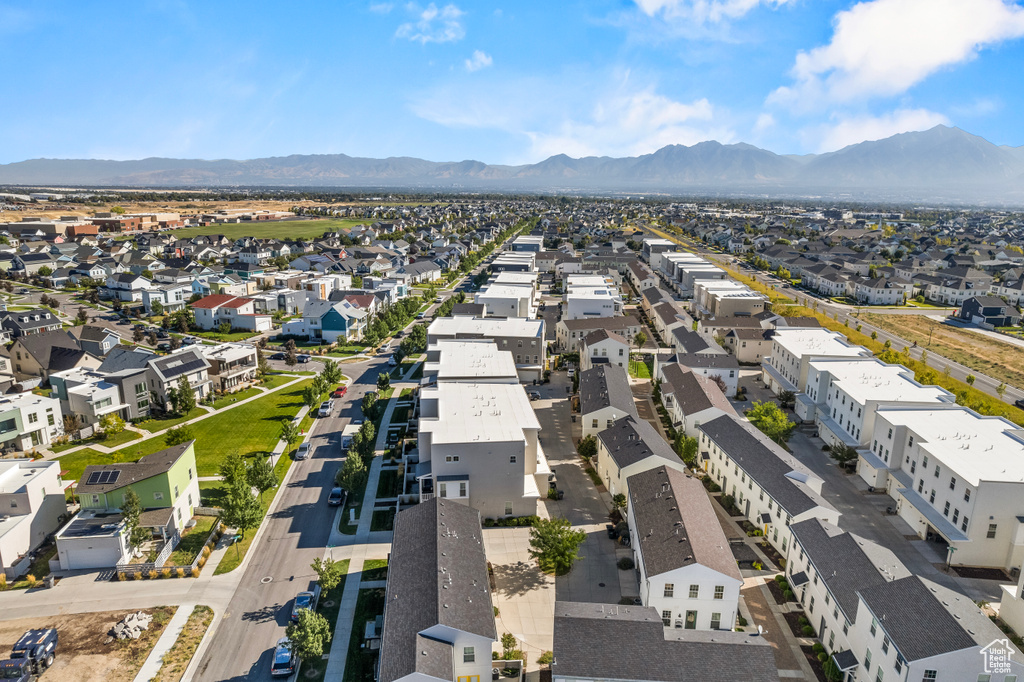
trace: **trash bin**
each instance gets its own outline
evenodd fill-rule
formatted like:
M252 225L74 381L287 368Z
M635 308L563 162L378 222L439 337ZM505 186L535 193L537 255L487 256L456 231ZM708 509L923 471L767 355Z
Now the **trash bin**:
M55 584L55 577L51 574L44 577L44 584L46 588L53 588Z

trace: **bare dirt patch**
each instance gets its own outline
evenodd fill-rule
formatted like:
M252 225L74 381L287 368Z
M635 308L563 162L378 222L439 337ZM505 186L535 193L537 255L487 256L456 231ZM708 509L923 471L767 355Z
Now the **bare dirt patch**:
M116 611L27 618L0 622L0 651L8 651L26 630L36 628L56 628L59 636L58 652L54 665L39 677L43 681L75 680L82 682L132 682L177 607L158 607L144 611L154 617L149 629L137 640L115 641L106 644L109 629L131 611Z

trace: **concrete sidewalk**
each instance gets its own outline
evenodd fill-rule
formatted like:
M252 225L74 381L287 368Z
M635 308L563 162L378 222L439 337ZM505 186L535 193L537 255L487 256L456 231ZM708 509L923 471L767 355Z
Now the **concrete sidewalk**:
M149 682L157 675L162 665L163 657L175 643L179 635L184 628L190 615L196 605L191 603L183 603L178 606L174 615L155 644L148 657L136 676L133 682Z

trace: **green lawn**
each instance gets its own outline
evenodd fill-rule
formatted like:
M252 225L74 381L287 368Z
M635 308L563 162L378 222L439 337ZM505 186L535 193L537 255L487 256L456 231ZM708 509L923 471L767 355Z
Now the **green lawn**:
M213 528L216 518L212 516L195 516L196 525L183 534L178 545L165 563L166 566L189 566L202 549Z
M258 388L252 387L240 391L224 395L213 402L213 407L218 410L225 407L262 393Z
M270 390L294 380L295 377L280 375L265 375L264 380L263 387Z
M362 501L366 491L366 483L364 482L362 486L357 489L349 491L349 495L339 521L339 532L348 535L354 535L357 530L358 520L361 514ZM355 511L356 524L350 526L348 523L350 512L354 507ZM372 461L367 466L368 471Z
M371 531L389 531L393 530L393 526L395 515L394 507L389 509L375 510L371 520Z
M398 471L394 469L383 469L380 471L376 497L377 499L397 497L399 490L399 482Z
M246 457L268 456L278 442L282 422L292 419L302 405L302 391L310 381L305 380L288 389L269 394L243 405L221 411L191 426L196 442L197 472L199 476L218 476L221 464L228 455L236 452ZM62 467L75 474L67 477L76 481L87 464L105 464L131 461L166 448L164 436L144 440L107 456L89 448L60 458Z
M89 444L101 444L107 447L116 448L142 437L137 433L126 429L120 433L106 438L94 437L79 441L75 441L60 445L52 446L50 449L57 454L77 446Z
M640 379L651 379L651 370L648 364L644 361L630 360L629 365L629 372L630 376Z
M226 333L226 334L214 331L206 331L197 330L189 332L190 334L201 338L221 342L231 342L242 341L259 335L257 333L249 331L237 331Z
M361 581L377 581L386 580L388 563L387 559L368 559L364 561L361 577Z
M183 228L169 232L175 238L187 238L200 235L222 234L232 240L247 236L258 238L293 238L291 239L318 237L327 231L346 230L357 225L373 223L373 219L308 219L273 222L260 222L229 224L217 224L208 226Z
M372 682L374 677L374 664L376 660L376 655L362 650L362 644L366 622L372 620L379 615L383 615L385 603L385 589L359 589L353 622L352 631L349 643L343 682Z
M413 388L403 388L400 393L399 397L404 398L408 396L411 397L413 392Z
M143 429L152 433L177 426L184 422L198 417L208 413L204 409L197 407L186 415L177 417L161 418L154 418L134 424L139 428Z
M226 551L213 575L218 575L232 571L240 565L258 530L254 529L247 532L244 538ZM279 483L283 480L293 461L291 457L283 456L279 460L275 469L275 474ZM282 488L278 487L264 494L261 505L265 516L277 492ZM200 482L201 497L203 493L203 482ZM219 494L219 499L223 499L223 490ZM212 495L213 499L218 499L217 495ZM213 486L206 488L209 492Z

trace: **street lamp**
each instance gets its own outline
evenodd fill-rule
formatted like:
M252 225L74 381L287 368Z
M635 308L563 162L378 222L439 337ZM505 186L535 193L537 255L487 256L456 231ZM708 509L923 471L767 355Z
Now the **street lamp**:
M947 574L951 569L951 560L954 552L957 551L957 548L953 546L947 546L947 555L946 568Z

